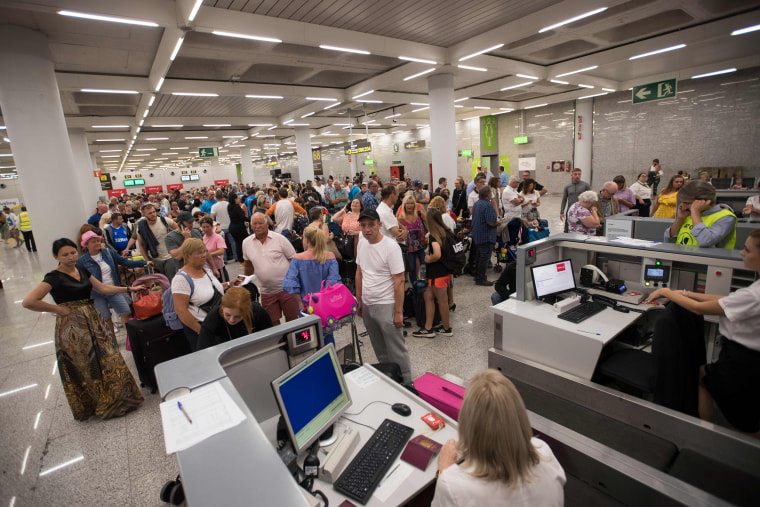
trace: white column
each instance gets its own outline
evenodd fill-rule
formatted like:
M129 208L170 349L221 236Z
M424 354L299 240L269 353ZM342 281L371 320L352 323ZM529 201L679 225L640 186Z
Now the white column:
M76 174L80 186L80 190L85 206L89 209L95 209L98 198L102 195L107 195L107 192L101 190L99 179L95 177L93 171L98 170L93 158L90 152L84 128L69 128L68 131Z
M447 177L449 189L452 189L457 175L457 151L454 102L454 80L452 74L435 74L428 78L430 113L431 145L433 174L433 180L431 188L435 188L440 177Z
M244 184L250 184L254 182L254 172L252 162L251 151L251 147L245 147L240 149L240 163L242 179Z
M574 157L573 166L582 169L583 179L591 184L592 188L596 188L593 178L592 157L593 121L593 99L584 99L575 101L575 127L574 150Z
M13 141L12 147L21 185L29 212L43 270L50 270L57 264L50 253L51 244L56 239L64 236L75 240L80 227L88 218L92 203L85 203L80 191L62 107L47 40L42 33L18 26L0 25L0 69L4 69L0 74L0 105L9 136Z
M311 145L309 129L305 127L295 127L295 134L298 165L298 175L293 174L293 179L297 182L304 182L308 180L314 180L314 172L313 167Z

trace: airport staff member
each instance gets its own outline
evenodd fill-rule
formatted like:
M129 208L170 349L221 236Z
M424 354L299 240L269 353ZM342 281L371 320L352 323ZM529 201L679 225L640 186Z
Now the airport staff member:
M685 379L676 379L677 386L669 386L676 390L681 386L687 386L698 377L698 412L701 419L711 420L714 400L732 427L760 439L760 406L757 402L760 383L760 280L756 280L751 286L733 292L727 296L704 294L683 290L659 289L650 294L648 301L664 298L693 314L719 316L719 332L725 339L717 362L706 365L704 338L701 334L691 335L667 332L661 337L656 331L653 351L660 345L659 340L664 340L659 354L668 358L664 361L658 361L658 377L672 375L672 372L685 372ZM760 230L754 230L747 239L741 253L745 267L760 274ZM685 392L676 397L683 398L691 397L693 393ZM677 322L673 327L680 330L688 328ZM668 308L665 312L672 312L674 308Z
M703 247L716 247L732 249L736 241L736 226L737 218L730 209L716 203L716 194L715 189L710 183L701 181L690 181L683 186L679 192L679 203L674 223L664 231L664 240L668 242L675 238L675 243Z

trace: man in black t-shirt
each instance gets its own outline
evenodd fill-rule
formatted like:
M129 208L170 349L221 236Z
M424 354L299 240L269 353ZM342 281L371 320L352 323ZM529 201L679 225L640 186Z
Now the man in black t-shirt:
M521 181L517 189L518 192L522 192L524 183L526 180L531 179L531 175L529 171L523 171L523 181ZM539 192L539 195L542 196L548 192L549 190L539 183L534 179L535 183L535 190Z

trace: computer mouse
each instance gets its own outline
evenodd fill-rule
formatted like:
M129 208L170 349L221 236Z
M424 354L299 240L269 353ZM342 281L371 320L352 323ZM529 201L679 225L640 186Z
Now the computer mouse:
M402 416L406 417L410 415L411 413L411 408L407 405L403 403L396 403L391 406L393 411Z

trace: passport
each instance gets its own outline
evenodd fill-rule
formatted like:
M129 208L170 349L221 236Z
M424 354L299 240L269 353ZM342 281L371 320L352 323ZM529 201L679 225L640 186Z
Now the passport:
M402 460L418 468L423 471L425 471L431 460L439 451L443 445L423 435L419 435L408 442L401 456Z

